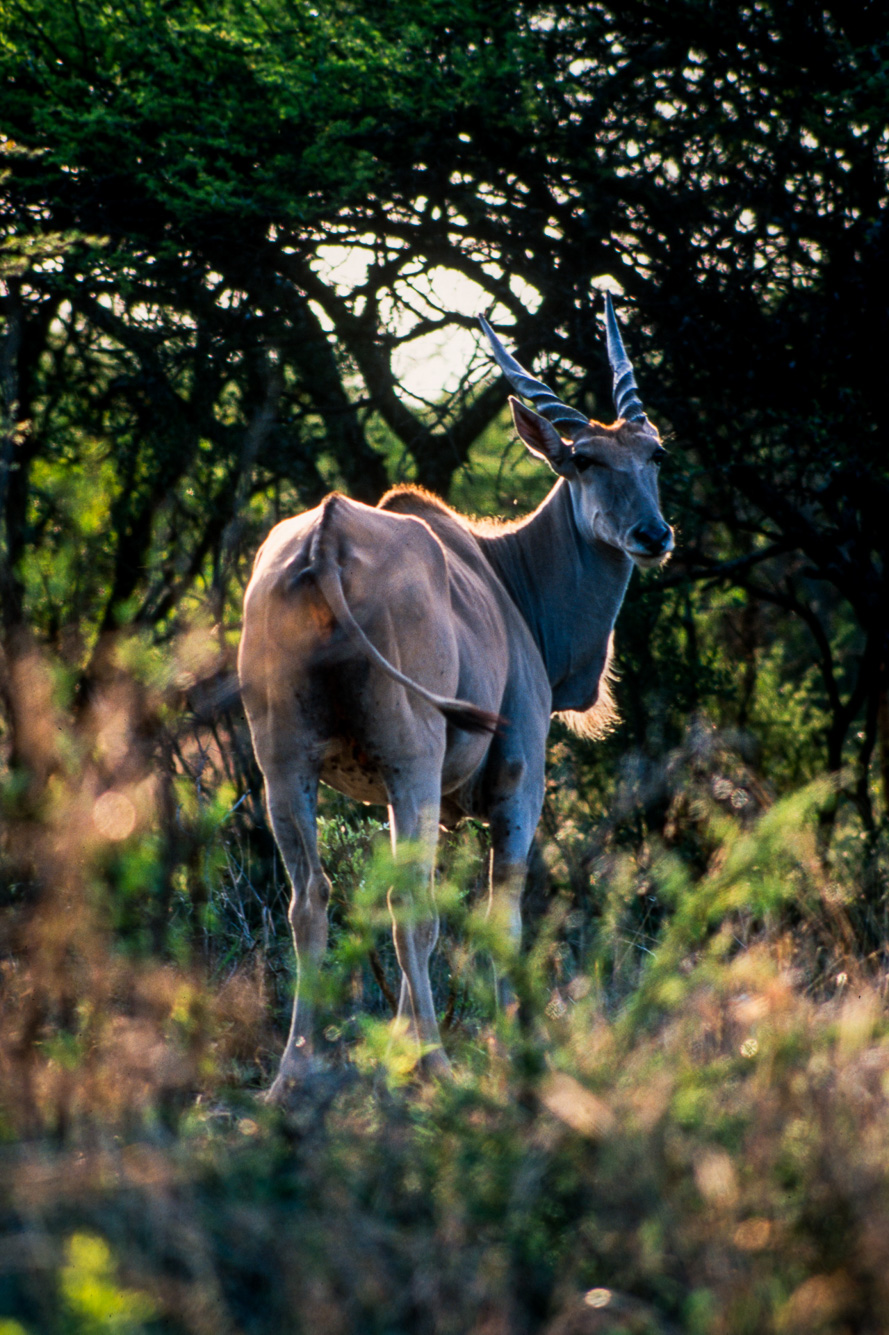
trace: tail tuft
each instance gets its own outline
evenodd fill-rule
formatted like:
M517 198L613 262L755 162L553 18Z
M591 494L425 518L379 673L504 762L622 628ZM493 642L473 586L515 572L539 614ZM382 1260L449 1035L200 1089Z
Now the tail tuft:
M438 705L445 718L456 727L471 733L487 733L496 734L501 733L506 729L507 720L499 715L466 703Z
M289 581L287 585L287 590L292 593L308 586L318 587L319 583L318 578L318 573L314 566L310 564L297 572Z

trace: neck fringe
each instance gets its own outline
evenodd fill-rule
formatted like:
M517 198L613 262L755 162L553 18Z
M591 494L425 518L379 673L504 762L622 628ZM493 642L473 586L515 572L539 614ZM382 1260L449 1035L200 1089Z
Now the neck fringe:
M613 664L614 646L613 632L609 637L606 659L598 684L596 698L593 704L585 711L561 711L553 715L578 736L587 740L599 740L614 730L621 721L612 690L612 686L616 680L616 671Z

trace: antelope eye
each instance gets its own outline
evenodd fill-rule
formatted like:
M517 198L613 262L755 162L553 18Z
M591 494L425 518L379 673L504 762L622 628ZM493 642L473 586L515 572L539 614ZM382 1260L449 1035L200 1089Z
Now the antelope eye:
M578 471L583 472L587 470L591 467L604 467L600 460L588 455L578 454L574 456L573 462Z
M667 457L667 452L662 447L658 447L651 456L651 460L658 468Z

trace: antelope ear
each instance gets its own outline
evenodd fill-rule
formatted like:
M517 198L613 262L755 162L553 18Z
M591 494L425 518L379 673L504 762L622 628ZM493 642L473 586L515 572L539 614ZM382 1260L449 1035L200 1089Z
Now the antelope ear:
M509 399L514 422L518 434L531 454L546 461L555 472L563 476L573 467L573 446L562 438L554 426L536 412L528 408L512 395Z

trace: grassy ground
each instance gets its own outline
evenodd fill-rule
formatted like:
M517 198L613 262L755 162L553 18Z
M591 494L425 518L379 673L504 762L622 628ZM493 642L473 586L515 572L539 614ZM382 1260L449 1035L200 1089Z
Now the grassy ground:
M58 1056L32 1064L31 1126L14 1129L8 1107L4 1150L0 1303L12 1331L645 1331L734 1332L884 1330L889 1222L887 1135L889 1048L880 991L851 979L820 1004L802 996L780 945L763 942L721 966L718 980L688 969L672 1003L643 1019L606 1016L590 977L575 977L563 1008L523 1042L504 1022L452 1044L458 1079L446 1088L415 1083L404 1061L382 1059L380 1036L371 1025L352 1053L354 1065L335 1066L284 1113L268 1109L238 1086L230 1055L231 1029L250 1021L217 1008L202 1051L158 1009L154 1035L143 1019L137 1041L66 1066ZM22 1096L12 1081L4 1098L21 1110Z
M471 828L446 847L438 892L447 925L435 981L456 1079L443 1087L420 1079L413 1048L391 1037L386 993L396 986L384 898L393 875L381 829L329 801L321 830L335 889L331 954L319 995L327 1069L280 1111L258 1098L273 1074L293 979L280 871L215 743L178 741L177 777L166 784L145 741L146 718L165 718L143 681L137 715L132 674L114 681L77 728L59 710L60 685L36 658L27 669L32 718L27 765L6 781L0 1018L0 1335L347 1332L503 1335L679 1331L712 1335L884 1331L889 1300L889 1034L880 959L865 942L886 938L881 912L839 823L831 861L822 844L830 786L818 783L774 803L716 741L691 741L663 773L663 834L625 846L582 799L571 756L556 744L547 856L558 892L515 976L532 1018L524 1030L494 1006L494 969L508 964L483 914L482 833Z

